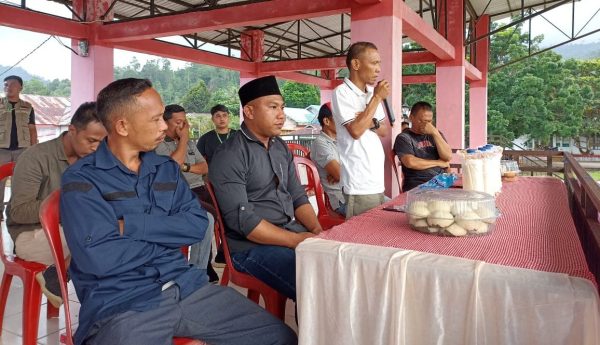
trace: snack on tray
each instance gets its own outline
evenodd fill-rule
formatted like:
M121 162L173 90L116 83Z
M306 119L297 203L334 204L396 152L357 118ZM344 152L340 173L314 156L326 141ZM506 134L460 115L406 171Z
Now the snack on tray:
M457 189L414 189L408 192L406 208L410 227L421 232L443 236L451 236L455 237L483 235L491 232L499 215L495 205L495 198L487 193Z

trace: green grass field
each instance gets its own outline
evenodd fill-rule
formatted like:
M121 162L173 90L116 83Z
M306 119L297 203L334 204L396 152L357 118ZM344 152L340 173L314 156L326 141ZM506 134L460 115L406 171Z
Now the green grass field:
M589 173L595 181L600 181L600 171L596 171L592 172L589 172Z

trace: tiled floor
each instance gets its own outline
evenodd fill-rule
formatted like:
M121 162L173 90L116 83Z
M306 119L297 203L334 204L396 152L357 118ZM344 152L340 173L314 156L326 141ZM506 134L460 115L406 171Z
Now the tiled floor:
M12 282L4 316L4 321L0 338L0 345L18 345L22 344L22 307L23 285L21 281L18 277L14 277ZM60 334L64 332L65 326L64 311L61 307L60 313L58 318L46 319L46 298L42 297L42 305L38 330L38 335L37 344L54 345L60 344L59 340ZM78 321L79 305L72 283L69 284L70 298L71 320L75 328ZM294 313L294 305L292 301L288 300L286 308L286 323L295 330L297 329ZM2 222L2 232L4 239L5 248L0 249L7 253L12 253L12 244L6 231L4 222ZM246 295L246 290L231 284L230 285L244 295ZM0 261L0 277L3 272L4 267ZM223 268L216 268L217 273L221 276ZM6 194L7 201L10 196L10 191L7 187Z

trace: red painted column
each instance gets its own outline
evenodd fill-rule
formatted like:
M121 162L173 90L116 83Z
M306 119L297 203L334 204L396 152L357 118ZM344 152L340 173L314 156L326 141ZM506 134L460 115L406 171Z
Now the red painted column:
M471 147L481 146L487 143L487 118L488 96L488 85L487 80L489 65L489 38L485 38L475 43L474 52L475 50L475 58L474 65L482 72L482 79L479 81L474 81L470 83L469 101L469 118L470 122L469 145ZM476 37L479 37L489 32L490 19L488 15L483 15L477 22L475 27Z
M82 56L79 47L80 41L76 40L72 40L71 45L73 49L81 55L79 56L75 54L71 54L71 111L72 115L81 103L90 101L94 101L99 91L108 84L114 80L114 62L113 48L101 45L94 42L94 37L89 37L87 41L88 43L88 57ZM81 0L73 0L73 9L82 17L86 14L85 21L91 21L98 20L106 11L109 8L111 1L107 0L94 0L89 2ZM112 14L105 19L110 20Z
M323 88L323 86L320 90L320 104L324 104L331 101L332 100L333 88ZM335 80L336 78L336 72L335 68L330 70L322 70L321 73L321 77L330 80Z
M247 30L241 36L241 58L244 60L256 62L261 62L264 54L264 32L260 30ZM240 87L252 80L258 77L255 73L240 72ZM240 104L240 122L243 122L242 110Z
M445 19L447 30L447 39L455 47L455 56L454 60L438 62L436 66L436 125L444 134L449 143L452 148L463 148L465 140L465 70L464 63L465 59L464 38L464 27L463 0L445 0L447 6L446 11L447 15Z
M398 119L401 113L402 101L402 7L395 0L383 0L375 5L360 5L356 4L352 7L351 36L353 42L362 41L370 41L377 46L382 61L380 78L388 80L391 84L391 92L388 101ZM390 162L386 159L385 173L386 195L393 197L397 195L399 190ZM394 139L400 132L400 124L398 121L388 136L382 139L383 146L387 157L392 148Z

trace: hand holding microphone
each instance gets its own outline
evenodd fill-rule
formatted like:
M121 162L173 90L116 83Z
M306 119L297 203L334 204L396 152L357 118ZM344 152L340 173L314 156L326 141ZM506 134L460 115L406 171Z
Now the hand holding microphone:
M387 101L387 97L390 91L390 84L385 80L381 80L377 85L374 90L375 94L382 98L384 107L391 127L395 121L395 117L392 109Z

